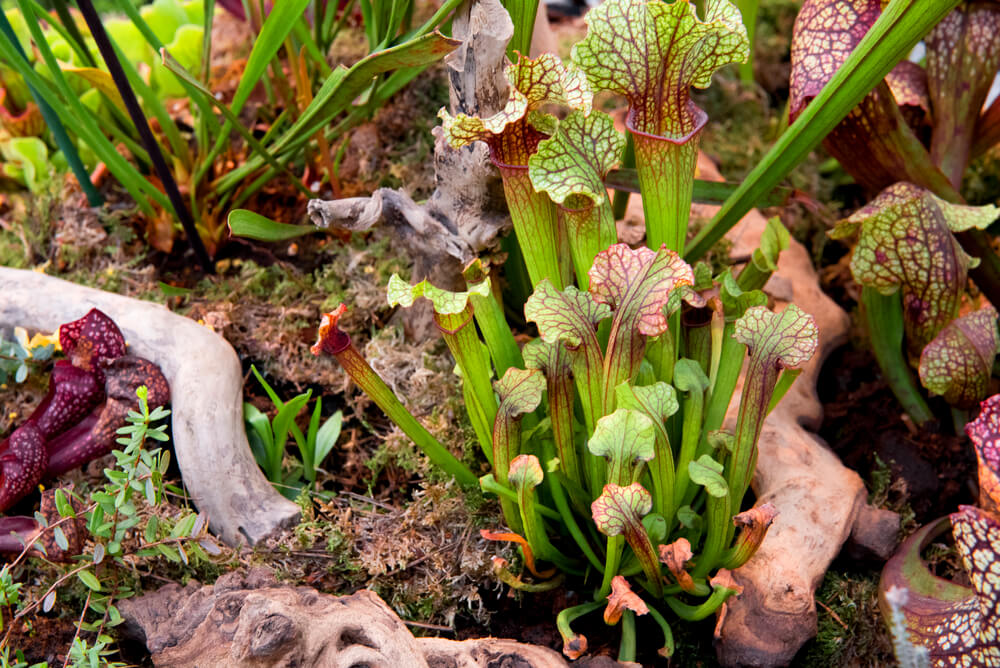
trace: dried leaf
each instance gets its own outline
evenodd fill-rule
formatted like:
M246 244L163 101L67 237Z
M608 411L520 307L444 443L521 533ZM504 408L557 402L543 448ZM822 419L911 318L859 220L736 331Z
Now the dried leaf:
M686 563L694 557L690 543L687 539L682 537L670 544L658 546L660 560L674 576L681 588L685 591L690 592L694 590L694 583L692 578L685 568Z
M609 625L617 624L625 610L630 610L639 615L648 614L649 610L644 601L633 591L625 578L618 574L612 579L611 586L612 591L608 596L608 602L603 615L605 623Z

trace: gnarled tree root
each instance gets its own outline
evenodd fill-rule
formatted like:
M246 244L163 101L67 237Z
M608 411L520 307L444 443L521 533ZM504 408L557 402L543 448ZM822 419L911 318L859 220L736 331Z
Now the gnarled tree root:
M822 364L829 353L844 342L849 324L848 315L822 292L807 249L793 239L790 248L781 253L777 270L765 288L779 309L793 302L815 317L820 335L820 347L785 397L766 420L760 441L757 466L752 484L759 504L770 502L780 511L756 555L734 574L744 590L740 597L730 600L726 616L718 632L717 651L720 662L727 666L787 666L802 645L817 633L817 616L814 594L830 564L850 538L866 553L887 558L894 547L899 527L899 516L867 507L865 486L857 473L845 467L823 441L813 433L822 421L822 408L815 391ZM746 256L756 247L767 221L754 209L727 236L733 243L732 256ZM728 418L734 426L737 401L733 401ZM698 164L704 172L714 171L714 166Z
M334 596L320 593L309 587L280 586L265 569L223 575L214 586L168 585L154 593L118 604L126 620L125 633L145 643L157 666L212 668L239 666L260 668L283 666L322 666L326 668L346 668L363 665L369 668L567 668L568 664L558 653L550 649L492 638L459 642L433 638L414 638L399 617L374 593L366 589L349 596Z
M208 513L211 530L230 546L244 541L252 545L296 521L299 507L278 494L262 474L249 449L242 417L242 372L236 353L223 338L188 318L172 313L162 306L70 283L41 273L0 267L0 328L21 327L50 333L63 323L81 316L94 306L116 321L126 338L130 352L150 360L159 366L171 386L173 448L186 486L199 510Z

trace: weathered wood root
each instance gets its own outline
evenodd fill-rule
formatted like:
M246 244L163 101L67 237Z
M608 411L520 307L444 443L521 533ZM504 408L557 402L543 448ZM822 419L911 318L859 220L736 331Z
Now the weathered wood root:
M320 593L309 587L280 586L268 572L260 568L249 573L230 573L220 578L214 586L168 585L155 592L118 605L126 620L125 633L146 644L157 666L212 668L239 666L259 668L285 666L321 666L325 668L348 668L361 665L373 668L568 668L567 662L552 649L492 638L459 642L433 638L414 638L396 614L374 593L366 589L349 596L334 596Z

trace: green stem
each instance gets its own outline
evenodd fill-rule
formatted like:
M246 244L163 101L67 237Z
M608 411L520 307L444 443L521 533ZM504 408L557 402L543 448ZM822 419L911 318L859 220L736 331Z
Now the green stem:
M434 319L461 371L463 386L468 386L471 390L469 394L474 400L474 410L480 413L480 424L491 426L496 421L497 404L492 385L492 372L487 351L479 338L474 325L470 326L473 319L473 306L467 303L462 312L455 314L434 314ZM487 437L485 433L479 436L484 453L492 450L492 437Z
M571 624L578 618L604 606L606 603L601 596L601 600L581 604L564 609L558 613L556 621L558 630L564 642L564 652L571 656L571 652L578 656L586 651L585 641L580 648L574 646L574 642L580 637L571 629Z
M478 480L471 470L456 458L415 419L353 345L349 345L335 355L341 365L352 379L376 404L429 458L437 466L454 477L463 486L470 487L476 485Z
M668 623L661 613L652 606L648 605L649 614L660 627L664 637L664 644L659 653L669 659L673 654L675 650L675 645L672 631Z
M523 358L515 340L510 326L505 319L501 300L502 296L496 286L496 282L491 280L491 293L488 298L476 293L470 293L469 297L473 307L474 316L491 356L497 377L501 379L510 367L524 368ZM463 275L469 285L475 284L487 279L487 275L483 268L482 262L477 259L463 270Z
M613 216L615 220L620 220L624 218L626 214L630 195L629 191L619 189L615 191L613 198ZM636 163L634 139L630 133L626 133L627 140L622 162L622 169L635 169Z
M706 537L701 552L697 558L697 563L691 573L693 578L703 578L713 569L720 560L725 550L732 518L730 495L726 494L721 497L708 496L707 500L705 521L707 526Z
M559 213L568 236L570 250L576 275L578 287L582 290L589 289L589 278L588 273L598 253L617 242L617 232L610 202L606 197L600 203L583 209L570 209L559 206Z
M634 662L636 653L636 642L635 613L631 610L626 609L623 613L622 618L622 636L619 651L618 662Z
M933 415L924 399L911 371L902 349L903 335L903 318L900 292L887 296L881 294L874 288L865 286L862 291L862 309L868 329L872 352L882 372L884 379L907 413L917 425L921 425L933 419Z
M704 439L710 431L720 430L732 398L746 354L746 346L732 338L736 326L731 322L727 322L723 328L721 355L709 396L702 433Z
M683 256L693 191L693 185L700 133L707 122L707 115L702 109L696 109L695 129L685 137L673 138L648 134L635 128L631 110L626 121L626 125L635 142L636 160L645 217L648 247L657 251L663 244Z
M676 509L682 505L686 494L690 478L688 466L695 457L702 432L701 427L705 402L703 392L693 389L688 394L683 405L683 412L684 418L680 453L678 457L672 509ZM674 525L672 515L664 515L670 526Z
M479 485L483 492L491 493L500 498L504 498L509 499L512 503L517 503L517 493L508 487L500 484L496 479L493 474L488 474L479 478ZM536 509L540 515L558 522L563 520L563 514L540 503L535 504Z
M678 616L687 621L699 621L714 613L736 591L723 587L715 587L710 596L705 602L697 606L688 605L673 597L668 597L666 601L668 605Z
M540 281L546 278L559 290L565 286L559 261L560 238L558 216L555 206L547 195L535 192L526 165L507 165L494 160L502 176L505 195L514 229L533 286L537 286Z
M705 375L710 372L712 348L711 318L712 312L711 308L694 308L684 304L681 316L685 346L684 356L698 363Z
M758 0L736 0L736 4L741 14L743 23L746 28L750 49L750 53L746 62L739 65L739 69L741 81L746 84L754 84L754 72L753 61L755 36L757 24L757 20Z
M579 574L580 570L574 563L551 544L547 535L544 524L538 514L535 490L530 484L524 483L518 485L517 491L519 510L525 537L536 558L551 562L564 571Z
M672 332L668 329L658 337L647 340L646 358L653 368L655 378L661 382L672 383L677 356Z
M608 537L605 564L602 584L599 593L599 598L606 598L611 591L611 581L618 572L625 543L625 537L621 535Z
M565 526L581 551L593 567L599 572L603 572L604 565L593 550L579 526L567 500L566 493L556 475L549 474L546 477L552 497L559 512L559 520Z

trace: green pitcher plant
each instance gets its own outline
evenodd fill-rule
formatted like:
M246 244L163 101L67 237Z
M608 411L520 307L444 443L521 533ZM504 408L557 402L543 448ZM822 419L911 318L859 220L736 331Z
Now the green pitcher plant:
M437 323L456 360L469 416L491 471L478 480L483 489L499 496L505 525L517 534L526 562L543 561L594 583L594 601L566 610L559 620L569 654L582 643L570 629L571 619L606 604L617 576L638 585L643 606L663 626L666 652L673 646L668 622L655 606L662 603L681 619L701 619L713 613L738 589L725 572L740 567L756 550L776 512L767 506L740 513L756 461L757 443L767 412L789 385L788 370L809 360L818 342L814 320L793 304L775 314L760 291L743 292L728 271L701 292L694 289L695 271L664 245L657 251L614 244L596 255L586 291L572 285L560 291L543 278L525 305L525 316L540 333L520 350L523 365L510 366L496 379L495 350L507 344L488 338L489 326L477 326L493 309L473 307L473 295L487 303L495 300L487 277L464 292L447 292L424 281L413 286L394 276L389 285L390 303L408 305L420 297L432 301ZM440 466L465 485L477 477L419 424L360 355L338 323L346 306L324 316L315 350L335 355L355 382ZM685 335L674 341L668 327L673 313L709 312L707 354L692 360L699 337ZM735 384L728 380L748 361L734 433L721 432L708 407L730 404ZM653 358L666 354L675 358L668 380L657 379ZM527 583L507 572L503 581L537 591L543 583ZM678 562L675 553L682 540L692 555ZM630 624L623 623L623 645L628 645ZM622 620L636 613L626 607Z
M593 600L563 610L556 619L568 657L586 652L586 639L572 630L574 619L603 607L605 622L622 626L621 660L635 660L635 615L650 615L663 630L663 655L674 651L669 616L695 621L717 613L740 588L730 573L755 554L778 510L769 504L743 511L764 419L815 351L818 335L813 318L792 304L775 313L762 292L789 237L777 221L769 222L760 246L742 272L727 269L715 276L707 265L690 266L681 258L689 215L698 133L708 119L689 99L689 86L707 86L715 68L747 58L746 34L738 11L726 0L707 0L702 20L689 2L609 0L587 16L589 32L567 66L550 53L531 60L520 55L508 68L509 98L499 113L483 119L441 111L445 137L454 147L485 140L501 173L517 240L534 289L523 305L524 319L538 336L520 346L505 315L496 272L477 259L465 269L465 291L446 291L425 281L412 285L394 275L388 285L388 304L408 307L421 298L432 302L435 322L456 362L468 418L490 470L479 477L426 430L371 368L339 325L345 305L324 316L313 352L334 354L357 385L439 466L463 485L477 484L499 498L506 530L482 535L518 544L527 570L518 576L502 558L493 561L498 578L526 592L553 588L572 575L593 586ZM592 109L591 89L618 91L631 107L628 128L636 142L640 187L647 218L647 246L635 248L619 243L605 178L620 162L626 141L607 114ZM732 432L723 424L744 366L744 380ZM554 104L569 108L565 114L550 113Z

